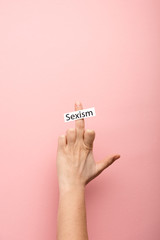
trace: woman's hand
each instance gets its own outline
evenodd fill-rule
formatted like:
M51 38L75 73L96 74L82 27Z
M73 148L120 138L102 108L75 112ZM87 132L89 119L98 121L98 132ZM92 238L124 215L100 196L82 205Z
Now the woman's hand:
M95 134L94 130L88 130L90 129L85 130L85 123L83 118L79 120L75 120L75 128L71 128L66 131L66 135L61 135L58 140L57 157L56 161L57 167L59 186L60 191L67 191L74 188L84 187L85 185L97 176L106 168L110 165L117 159L121 156L119 155L114 155L110 156L99 162L95 162L93 154L93 143L95 138ZM76 103L75 106L75 111L84 109L81 103Z

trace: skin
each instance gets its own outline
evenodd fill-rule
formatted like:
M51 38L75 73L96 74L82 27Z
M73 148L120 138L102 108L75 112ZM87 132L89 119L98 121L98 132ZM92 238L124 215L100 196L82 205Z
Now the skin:
M68 128L65 135L60 135L58 139L57 155L56 162L58 179L59 189L59 201L57 221L57 240L88 240L87 225L86 215L85 200L85 186L93 179L97 176L105 169L121 156L116 154L109 156L98 162L95 162L93 154L93 143L95 138L95 134L94 130L86 129L85 131L85 123L84 119L75 120L75 128ZM76 101L74 111L81 110L83 109L82 103Z

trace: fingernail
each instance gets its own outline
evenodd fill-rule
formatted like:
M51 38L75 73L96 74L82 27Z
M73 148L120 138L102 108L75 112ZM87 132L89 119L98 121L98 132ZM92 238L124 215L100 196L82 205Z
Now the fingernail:
M118 160L116 159L120 158L120 155L118 154L114 156L114 160Z
M76 101L75 104L76 106L80 106L81 104L81 102L80 101Z

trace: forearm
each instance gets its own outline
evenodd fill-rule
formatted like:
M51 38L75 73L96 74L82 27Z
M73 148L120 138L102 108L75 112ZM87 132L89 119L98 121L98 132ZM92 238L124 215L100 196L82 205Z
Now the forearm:
M85 206L85 191L84 187L76 187L66 191L60 191L59 197L58 216L57 222L58 224L57 240L88 240L87 229L86 211Z
M89 129L85 130L85 126L84 119L80 119L75 121L75 128L71 128L67 130L65 135L59 136L58 141L57 156L56 161L58 177L59 189L59 200L58 213L57 240L88 240L87 228L87 224L85 204L85 185L89 183L93 179L99 175L104 169L111 165L114 161L121 156L116 154L117 155L110 156L99 162L95 162L93 154L93 143L95 136L94 130ZM75 111L82 110L83 108L82 104L76 101L75 107Z

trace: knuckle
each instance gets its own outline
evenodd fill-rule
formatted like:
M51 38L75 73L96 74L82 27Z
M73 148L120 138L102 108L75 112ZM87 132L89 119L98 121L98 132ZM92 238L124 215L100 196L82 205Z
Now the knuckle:
M58 139L60 140L64 138L66 136L63 134L61 135L59 135Z
M75 134L75 129L74 128L70 128L66 130L66 136L74 136Z
M95 131L91 129L87 129L87 133L90 135L95 135Z
M75 129L73 128L69 128L68 130L67 128L67 133L71 133L75 131Z
M85 144L83 141L83 149L87 152L92 150L93 149L93 145L89 145L91 146Z

